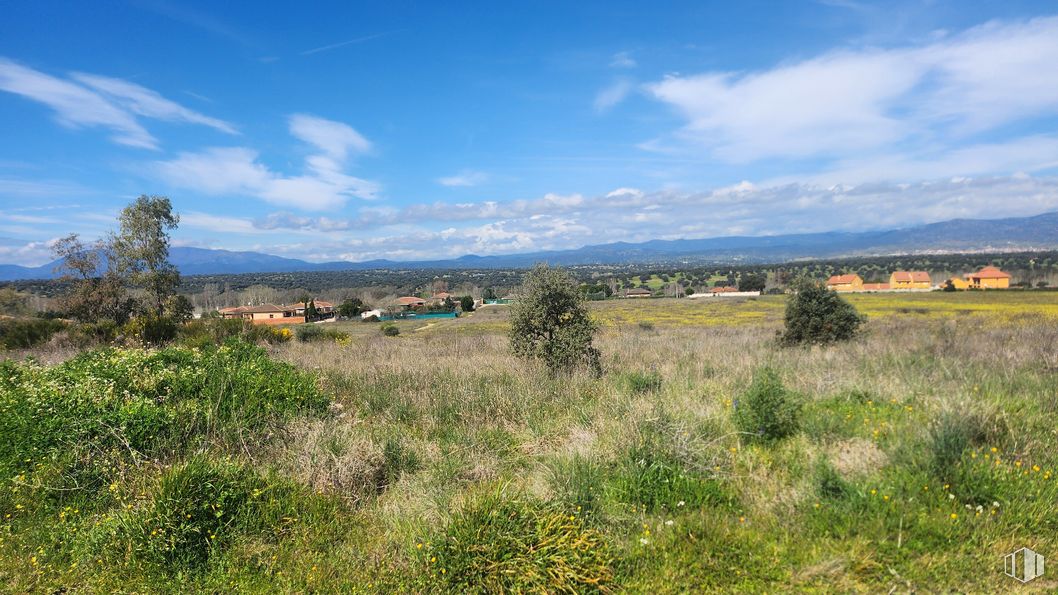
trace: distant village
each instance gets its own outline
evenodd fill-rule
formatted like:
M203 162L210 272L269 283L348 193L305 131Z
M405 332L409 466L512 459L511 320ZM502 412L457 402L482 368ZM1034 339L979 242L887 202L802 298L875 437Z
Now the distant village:
M300 324L307 321L323 322L358 316L364 321L383 321L400 319L451 318L482 307L510 304L519 299L516 294L499 297L492 295L480 298L468 296L459 297L445 291L438 291L429 297L403 296L397 298L383 308L371 308L359 302L352 306L345 304L339 306L327 301L312 299L287 305L266 304L220 308L216 314L223 319L242 319L254 324L269 325ZM839 292L859 293L868 292L960 291L967 290L1006 289L1010 287L1011 275L993 266L987 266L975 272L935 282L927 271L894 271L887 282L865 283L858 273L831 276L826 282L827 288ZM676 296L691 299L759 296L763 291L740 291L736 286L724 285L700 289L696 292ZM643 299L656 297L656 292L640 285L617 292L612 297L623 299Z

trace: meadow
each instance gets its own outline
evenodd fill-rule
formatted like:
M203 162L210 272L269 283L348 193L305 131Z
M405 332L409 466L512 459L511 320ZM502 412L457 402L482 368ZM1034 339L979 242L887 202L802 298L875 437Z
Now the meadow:
M1003 575L1003 556L1026 545L1045 555L1058 551L1058 433L1058 293L1006 292L848 295L869 321L854 341L829 347L780 348L775 335L782 326L783 296L708 300L615 300L592 303L605 374L553 376L508 354L505 307L489 307L452 321L398 322L399 336L381 336L378 325L351 322L326 325L346 334L344 339L268 344L93 350L68 359L42 349L35 359L0 363L0 581L10 592L498 592L936 592L1055 591L1058 581L1047 575L1023 587ZM763 441L738 431L733 418L755 376L770 369L799 408L797 431L779 440Z

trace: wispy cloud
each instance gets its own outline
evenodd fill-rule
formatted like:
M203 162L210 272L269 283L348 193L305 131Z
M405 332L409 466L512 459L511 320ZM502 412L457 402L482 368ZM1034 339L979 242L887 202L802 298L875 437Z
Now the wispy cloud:
M210 148L202 151L180 153L175 159L155 162L152 168L161 179L176 187L187 188L210 195L252 196L273 204L307 210L324 210L342 206L350 198L372 199L380 190L376 183L345 174L343 169L349 156L370 150L370 142L346 124L298 113L290 118L290 133L320 151L305 159L305 173L297 176L287 176L272 170L258 160L258 153L252 149L243 147Z
M674 75L647 86L648 93L677 109L688 121L673 139L709 149L714 156L737 163L770 158L804 158L867 155L879 149L958 143L969 136L1024 119L1058 114L1058 16L1013 23L990 23L926 45L834 51L808 60L783 64L772 69L747 72L711 72L695 75Z
M343 47L362 43L394 34L403 30L399 29L397 30L387 31L358 37L339 42L325 45L300 52L302 56L306 56L335 49Z
M237 130L227 122L201 114L165 98L156 92L139 85L120 79L83 73L73 73L72 78L102 94L131 112L145 117L207 126L228 134L238 134Z
M609 64L610 68L626 69L635 68L637 65L637 61L633 59L630 52L626 51L622 51L613 55Z
M227 133L236 133L230 124L183 107L144 87L119 79L80 73L73 74L70 80L52 76L4 58L0 58L0 90L20 95L43 104L52 109L58 122L70 128L99 127L109 129L112 133L111 139L117 143L138 148L157 149L159 143L138 120L136 116L205 125Z
M485 183L489 178L488 174L479 171L467 170L463 170L457 174L450 176L442 177L437 180L438 184L448 187L467 187L476 186Z
M631 81L624 79L619 79L598 92L593 103L594 109L598 112L604 112L617 105L626 98L633 88Z

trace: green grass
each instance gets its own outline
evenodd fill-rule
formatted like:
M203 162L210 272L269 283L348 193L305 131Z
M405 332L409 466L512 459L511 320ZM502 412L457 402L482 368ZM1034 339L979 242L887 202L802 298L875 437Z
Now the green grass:
M1054 344L1058 339L1054 304L1029 291L981 293L850 296L870 317L863 335L839 346L783 349L775 341L783 298L750 300L618 300L591 304L605 328L598 340L607 373L597 379L585 373L553 377L508 354L503 307L429 325L402 323L400 336L382 338L376 324L333 324L348 340L281 343L264 349L235 342L222 347L90 351L51 368L32 361L0 364L0 581L14 592L662 592L998 592L1013 585L1002 574L1002 555L1023 546L1058 552L1058 496ZM780 431L764 441L740 433L786 411L786 398L798 405ZM756 399L753 419L740 427L738 410ZM755 372L763 367L774 373L751 390ZM1045 592L1058 584L1046 576L1034 584Z

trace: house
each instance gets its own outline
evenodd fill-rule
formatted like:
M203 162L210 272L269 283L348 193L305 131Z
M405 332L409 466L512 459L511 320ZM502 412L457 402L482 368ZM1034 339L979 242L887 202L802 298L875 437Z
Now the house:
M246 308L246 306L240 306L238 307L232 307L220 308L218 312L222 318L227 319L237 319L242 318L242 313Z
M998 288L1009 288L1011 275L993 266L986 266L979 271L974 273L969 273L964 276L969 283L970 287L977 289Z
M411 296L397 297L396 305L406 310L418 307L426 306L426 300L418 297Z
M271 304L263 304L263 305L248 307L242 307L239 314L242 319L250 321L253 324L299 324L305 322L304 315L297 316L292 308L288 307L282 307Z
M332 303L321 300L311 300L315 306L317 311L317 314L324 318L330 317L332 315L336 312L336 306ZM286 306L294 311L297 316L304 316L307 306L306 302L300 302Z
M828 289L836 291L859 291L863 289L863 282L861 277L857 274L846 274L844 275L836 275L829 278L826 284Z
M959 290L966 290L970 288L970 282L966 280L956 277L951 277L947 282L951 284L954 289Z
M871 291L888 291L892 289L892 288L890 283L864 283L862 286L862 291L868 292Z
M626 290L624 293L624 298L648 298L652 296L652 293L649 289L641 287L637 287Z
M891 274L889 285L891 289L930 289L932 286L932 281L928 272L922 271L895 271Z
M714 295L730 293L737 293L738 291L737 287L729 286L721 286L717 287L708 288L704 293L709 293ZM760 292L753 292L756 293Z

